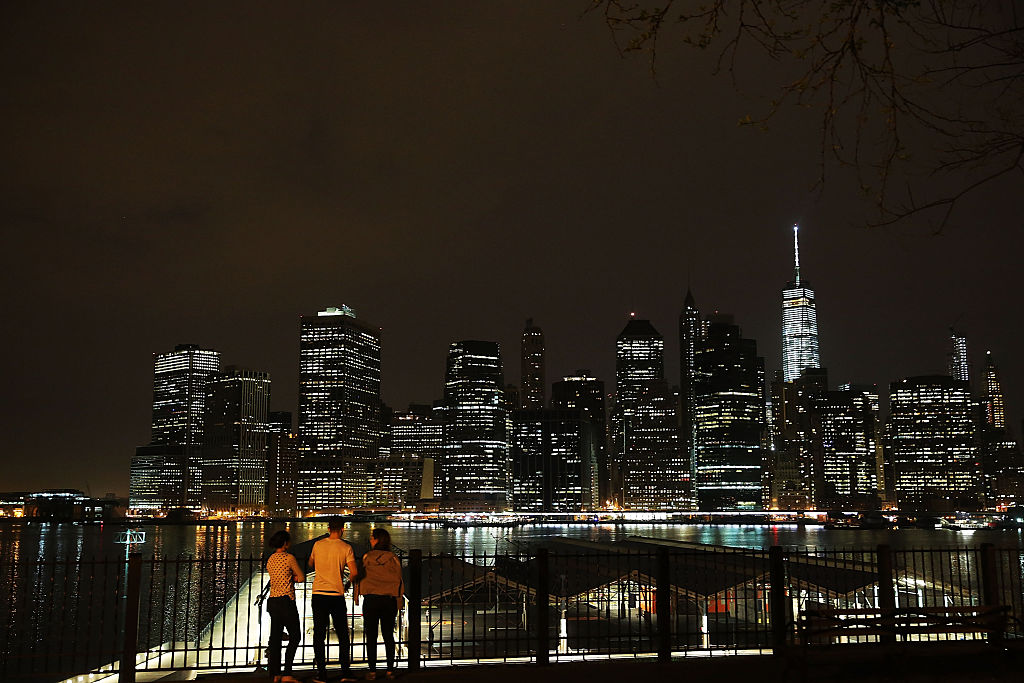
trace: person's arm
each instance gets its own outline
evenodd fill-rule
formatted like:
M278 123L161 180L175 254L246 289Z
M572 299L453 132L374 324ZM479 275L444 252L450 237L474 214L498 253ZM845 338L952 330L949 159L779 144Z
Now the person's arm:
M293 574L293 583L303 583L305 580L305 575L298 563L294 555L290 555L290 563Z
M398 593L396 600L398 609L402 609L404 602L404 577L401 568L401 560L396 556L394 556L394 560L398 565L398 573L399 577L398 586Z

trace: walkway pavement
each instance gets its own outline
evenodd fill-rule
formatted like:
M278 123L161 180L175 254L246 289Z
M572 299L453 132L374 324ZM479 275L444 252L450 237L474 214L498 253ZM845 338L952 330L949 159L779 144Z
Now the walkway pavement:
M931 644L925 649L903 647L893 650L876 649L869 646L838 647L789 658L776 658L769 655L688 657L664 665L648 660L621 660L562 663L542 667L532 664L487 665L448 667L432 667L413 673L402 671L397 680L403 683L525 683L626 683L639 680L665 683L706 681L725 683L816 683L820 682L881 683L970 683L1019 682L1024 680L1024 651L998 652L985 647L962 644L947 647ZM227 674L199 676L198 680L208 683L247 683L267 680L266 673L252 674ZM308 679L313 672L297 672L299 679ZM366 672L357 670L354 675L361 681Z

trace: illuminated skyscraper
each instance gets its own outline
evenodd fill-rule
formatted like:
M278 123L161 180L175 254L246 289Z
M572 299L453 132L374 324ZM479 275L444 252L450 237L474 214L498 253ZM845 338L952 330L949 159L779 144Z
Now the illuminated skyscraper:
M419 463L418 468L422 474L429 475L426 488L422 486L423 480L421 475L421 487L414 498L408 497L403 501L407 504L412 504L421 498L428 499L434 498L442 493L440 483L434 476L435 469L444 458L444 408L425 405L410 405L408 411L394 413L391 426L391 470L400 469L395 463ZM407 494L415 487L406 476L405 480Z
M879 471L877 455L880 432L878 422L879 399L876 387L857 387L848 385L845 389L823 393L811 399L809 413L812 430L812 448L815 460L820 462L821 474L814 501L817 508L874 509L879 508Z
M791 382L798 378L804 368L820 368L820 362L816 313L815 294L801 278L799 257L798 226L793 225L794 243L794 278L783 291L782 311L783 315L783 369L784 381Z
M557 409L578 409L583 410L592 433L591 440L594 444L597 462L597 470L596 475L600 505L611 497L607 447L607 424L604 382L590 375L587 370L579 370L573 375L552 384L551 407Z
M504 392L505 386L499 344L495 342L467 340L451 344L447 360L444 396L444 454L441 466L444 496L448 504L454 508L501 511L508 509L510 488L510 468Z
M618 477L613 477L621 505L633 509L689 509L689 469L680 446L677 396L667 388L664 376L664 340L649 321L631 318L616 340L616 386L615 405L612 415L612 445Z
M543 330L534 325L532 319L528 319L522 335L521 346L521 395L522 407L528 409L539 409L545 407L545 395L546 391L544 355L545 351Z
M173 351L154 355L153 403L151 441L149 445L138 448L132 463L129 506L137 509L164 510L173 507L187 507L197 512L202 506L202 446L207 384L211 377L220 370L220 353L190 344L177 345Z
M764 393L761 384L763 380L763 359L757 356L756 341L742 338L740 328L733 323L731 316L716 316L711 319L707 331L696 350L695 359L695 473L694 486L699 510L761 509L762 504L762 472L763 438L766 427Z
M955 379L970 384L970 370L969 366L967 338L959 334L952 328L950 329L951 341L951 348L949 374Z
M679 320L680 369L680 401L681 445L684 456L692 467L694 441L693 437L694 423L694 381L696 349L703 333L703 325L691 291L688 288Z
M890 389L889 458L894 474L894 488L900 508L926 507L937 510L967 509L977 505L982 486L978 444L970 392L967 383L947 376L924 376L908 378L892 383Z
M292 412L274 411L268 414L267 470L266 509L272 515L294 516L296 508L298 461L299 457L297 434L293 428Z
M359 319L350 307L331 307L312 316L301 316L299 409L298 424L300 458L297 504L300 511L330 510L372 504L374 472L378 459L381 436L381 345L378 331Z
M581 512L595 509L598 503L596 481L597 461L593 430L586 412L581 409L523 409L512 412L513 433L511 443L512 478L514 510L519 511L556 512Z
M989 428L997 430L1006 430L1006 425L1003 392L997 368L992 358L991 351L986 351L986 359L985 380L986 384L985 399L985 416L986 424Z
M203 508L217 512L257 514L263 508L266 502L268 415L270 392L270 381L268 373L229 367L225 371L213 376L208 383L204 427L203 466Z

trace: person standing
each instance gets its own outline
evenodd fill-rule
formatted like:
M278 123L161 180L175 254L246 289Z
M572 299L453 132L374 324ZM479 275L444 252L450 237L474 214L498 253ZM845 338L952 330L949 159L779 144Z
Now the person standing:
M288 550L290 546L290 534L284 530L279 530L269 539L269 545L276 550L267 559L266 568L270 581L270 589L267 607L271 622L267 656L269 673L275 683L299 683L298 679L292 676L294 658L302 636L299 617L296 604L294 584L304 582L305 576L296 559ZM286 629L288 633L288 642L283 671L281 664L282 635Z
M378 627L384 640L387 665L386 678L393 678L395 666L395 639L394 634L397 614L403 597L404 587L400 560L391 550L391 541L389 532L381 528L375 528L371 535L371 550L363 556L363 576L355 588L356 595L362 595L363 627L368 667L367 680L376 680L377 639Z
M352 546L341 538L345 525L341 517L329 517L328 524L329 536L314 543L309 560L309 568L315 572L312 588L311 606L313 615L313 643L316 672L312 683L326 683L326 642L329 620L333 624L340 648L341 683L348 683L356 680L350 677L349 636L346 620L345 584L343 574L347 566L351 582L357 578L357 567Z

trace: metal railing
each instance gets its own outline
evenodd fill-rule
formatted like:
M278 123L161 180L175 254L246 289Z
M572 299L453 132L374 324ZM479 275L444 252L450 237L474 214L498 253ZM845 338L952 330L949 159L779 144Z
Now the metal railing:
M799 640L797 617L817 609L877 611L884 617L900 610L1004 606L1010 615L1002 637L1023 642L1024 550L991 547L894 551L885 545L872 550L740 549L636 539L609 545L555 539L530 553L426 554L414 549L403 557L407 595L397 628L398 656L403 668L478 662L547 662L626 657L668 659L693 653L781 652L790 646L897 641L897 630ZM94 682L117 672L121 681L134 681L136 671L251 670L265 664L270 622L261 594L267 580L261 559L147 558L135 554L128 560L0 561L0 619L0 680L60 680L81 675ZM296 659L296 669L313 666L311 581L295 587L303 635ZM348 598L349 657L356 668L365 665L368 644L363 641L361 607ZM993 636L980 626L977 631L900 635L899 640L983 640ZM338 662L338 642L332 631L328 639L328 662ZM384 665L383 644L378 642L377 661Z

